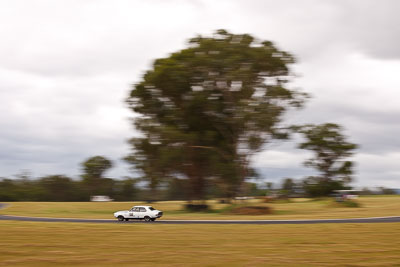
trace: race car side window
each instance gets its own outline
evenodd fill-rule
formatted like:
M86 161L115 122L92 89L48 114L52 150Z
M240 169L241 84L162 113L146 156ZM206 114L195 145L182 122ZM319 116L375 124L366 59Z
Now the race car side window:
M144 207L140 207L139 210L141 212L145 212L146 211Z

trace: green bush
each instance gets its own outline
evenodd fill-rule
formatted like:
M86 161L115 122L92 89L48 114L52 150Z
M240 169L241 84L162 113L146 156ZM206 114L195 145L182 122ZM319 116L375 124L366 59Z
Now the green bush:
M337 201L331 202L332 203L328 206L335 207L347 207L354 208L361 207L360 203L354 200L345 200L344 201L340 201L340 202Z
M359 202L352 200L347 200L339 203L346 207L360 207L360 206Z
M186 210L190 212L200 212L209 211L209 206L206 204L186 204L185 207Z

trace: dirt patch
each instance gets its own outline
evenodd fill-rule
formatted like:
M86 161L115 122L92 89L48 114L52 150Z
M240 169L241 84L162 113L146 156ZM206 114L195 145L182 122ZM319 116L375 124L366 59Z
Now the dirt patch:
M246 206L242 207L238 207L234 208L230 211L230 213L238 215L263 215L270 214L272 213L272 209L270 207L260 206Z

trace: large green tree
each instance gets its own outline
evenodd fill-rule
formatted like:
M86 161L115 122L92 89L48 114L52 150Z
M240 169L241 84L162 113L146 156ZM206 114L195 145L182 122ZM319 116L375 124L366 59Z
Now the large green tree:
M286 85L292 76L288 65L295 62L293 56L276 48L274 44L268 41L260 41L247 34L232 34L224 30L219 30L211 37L198 36L189 41L189 47L172 54L168 57L155 60L152 68L145 73L141 81L134 86L127 101L132 110L142 116L135 119L135 126L144 136L131 139L133 151L126 159L142 172L144 177L154 187L164 178L173 176L188 179L190 186L190 196L194 199L203 199L207 185L222 187L228 197L238 193L246 177L254 173L249 166L250 156L260 150L264 144L274 138L285 138L286 134L282 130L279 123L288 107L301 107L305 95L293 89L289 89Z
M350 182L353 171L353 162L347 159L353 154L358 145L351 143L346 140L346 136L342 132L343 130L341 126L333 123L327 123L319 125L304 125L295 129L305 137L305 141L299 144L299 148L313 151L314 156L305 162L305 166L312 167L319 171L320 175L316 176L310 177L305 181L304 185L309 194L313 196L324 195L329 195L333 190L342 189Z

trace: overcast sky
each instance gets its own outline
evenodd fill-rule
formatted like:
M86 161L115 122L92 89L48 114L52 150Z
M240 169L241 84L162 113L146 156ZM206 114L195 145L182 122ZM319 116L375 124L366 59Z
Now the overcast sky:
M308 123L334 122L343 126L350 141L361 145L353 159L356 163L355 186L383 186L400 188L400 18L400 1L376 0L324 0L269 1L265 0L196 0L98 1L86 0L12 1L0 0L0 177L11 177L28 170L35 177L53 174L64 174L77 178L80 173L80 163L92 155L103 155L113 160L115 167L107 174L115 178L131 175L129 167L120 160L130 151L126 140L136 134L128 119L133 116L124 103L131 87L151 65L153 60L185 47L186 40L199 34L209 35L216 29L224 28L234 33L249 33L260 39L274 41L279 48L293 53L299 61L293 68L298 76L291 85L313 95L303 110L289 113L287 122ZM296 149L295 142L273 143L254 159L254 164L260 171L265 181L276 182L283 177L299 178L314 173L301 165L310 154Z

